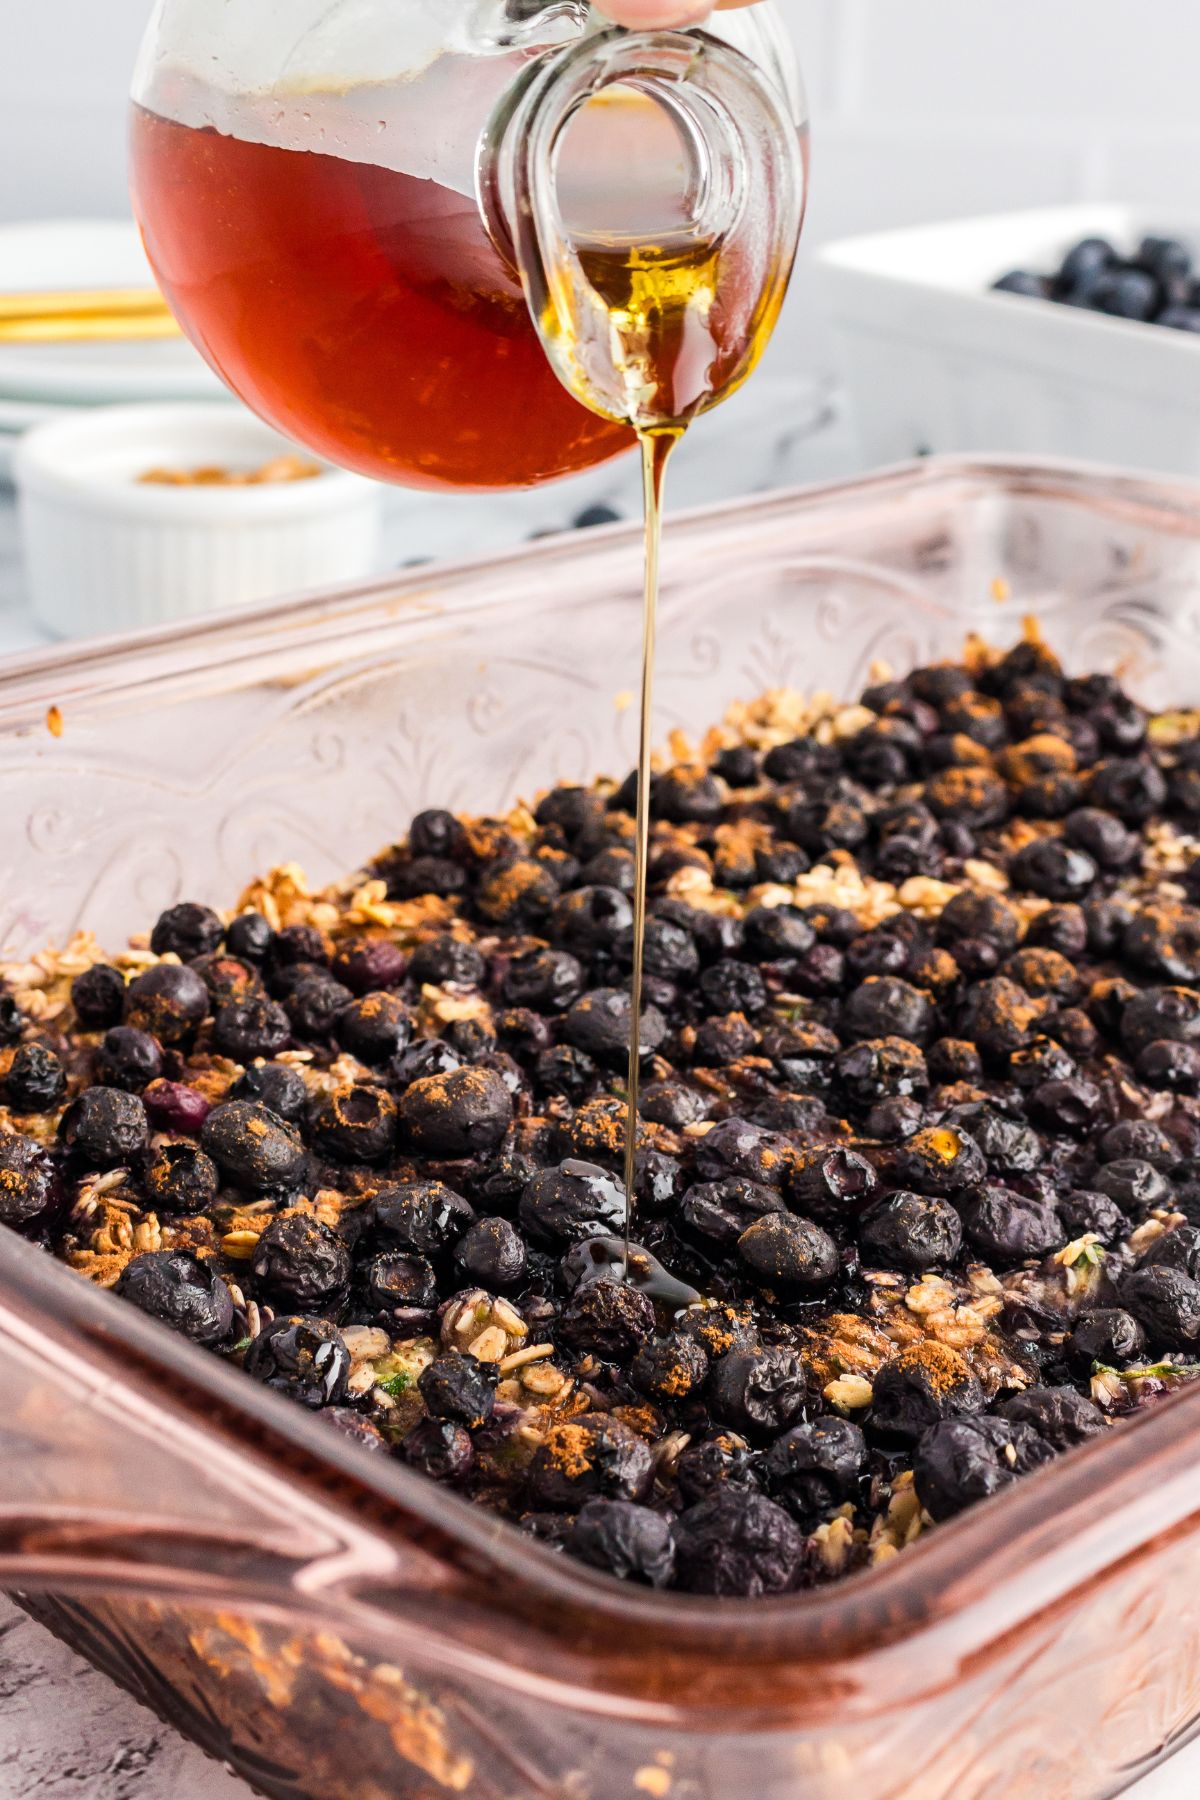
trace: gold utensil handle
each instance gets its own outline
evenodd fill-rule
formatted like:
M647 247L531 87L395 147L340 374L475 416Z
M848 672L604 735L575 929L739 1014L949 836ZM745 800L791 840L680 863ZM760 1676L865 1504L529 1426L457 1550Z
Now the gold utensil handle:
M65 317L74 318L85 315L114 316L120 314L162 313L167 311L166 304L158 290L153 288L131 288L131 289L30 291L0 294L0 321Z
M175 338L181 335L180 327L169 313L158 314L113 316L99 315L57 319L0 321L0 345L13 344L84 342L161 339Z

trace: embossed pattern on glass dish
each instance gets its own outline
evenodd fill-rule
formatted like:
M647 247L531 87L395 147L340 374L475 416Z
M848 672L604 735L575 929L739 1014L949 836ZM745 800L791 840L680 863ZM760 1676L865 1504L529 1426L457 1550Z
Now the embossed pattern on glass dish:
M1182 1394L846 1587L752 1607L615 1591L389 1464L381 1473L291 1409L70 1278L34 1251L6 1243L0 1297L7 1389L0 1462L0 1580L23 1589L63 1633L272 1795L467 1795L473 1800L723 1796L752 1789L774 1800L944 1800L1024 1793L1045 1800L1110 1794L1192 1729L1200 1712L1193 1622L1179 1600L1200 1576L1198 1394ZM640 595L636 540L617 531L507 559L141 639L29 659L0 683L0 797L16 829L0 939L26 952L84 922L112 943L180 895L219 900L270 861L300 856L321 879L393 836L421 804L495 805L547 783L630 766L633 720L616 699L631 683ZM668 541L662 725L696 726L767 684L851 691L879 655L899 666L958 649L968 628L1007 642L1031 610L1076 668L1117 665L1140 697L1159 705L1200 697L1200 531L1192 492L1052 467L933 464L802 498L785 497L680 523ZM63 712L61 739L45 728L51 702Z

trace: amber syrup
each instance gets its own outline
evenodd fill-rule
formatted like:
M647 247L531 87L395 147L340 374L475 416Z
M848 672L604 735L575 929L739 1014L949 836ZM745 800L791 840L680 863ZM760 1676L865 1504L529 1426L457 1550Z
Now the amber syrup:
M776 315L763 317L755 342L749 343L729 326L744 310L737 304L740 269L726 246L682 231L657 244L628 245L609 240L579 247L580 263L590 291L565 322L560 314L544 321L544 333L557 340L555 360L585 403L599 409L594 386L585 372L585 353L594 360L598 321L607 331L607 349L625 406L605 405L606 415L633 425L641 446L644 479L645 563L637 796L633 958L624 1173L626 1200L624 1278L639 1285L639 1261L647 1255L632 1243L636 1182L636 1150L641 1080L641 1038L653 734L653 709L665 482L670 456L697 415L728 396L752 373L772 332ZM588 352L583 351L584 333L592 336Z

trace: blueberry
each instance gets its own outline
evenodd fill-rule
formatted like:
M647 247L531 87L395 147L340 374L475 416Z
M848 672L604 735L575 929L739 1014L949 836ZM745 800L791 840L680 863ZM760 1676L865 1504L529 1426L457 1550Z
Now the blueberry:
M1108 1429L1104 1417L1094 1404L1074 1389L1066 1386L1046 1387L1036 1386L1002 1400L997 1409L998 1415L1007 1421L1032 1428L1054 1451L1062 1451L1102 1434Z
M713 771L721 777L730 788L741 789L757 785L761 778L758 754L747 745L739 745L721 751L713 761Z
M462 1236L455 1250L455 1265L465 1279L490 1291L503 1293L519 1286L525 1275L528 1260L525 1243L511 1222L501 1216L477 1220Z
M862 1257L868 1265L920 1273L950 1264L957 1256L962 1244L962 1225L956 1210L945 1199L903 1191L884 1195L868 1207L858 1224L857 1239Z
M1063 261L1059 274L1059 279L1062 289L1069 293L1091 285L1099 274L1107 271L1118 259L1117 252L1107 240L1099 237L1082 239L1069 251Z
M322 970L297 982L283 1000L283 1006L296 1038L311 1043L325 1043L333 1036L342 1015L352 1001L351 992Z
M453 859L430 856L422 856L400 862L389 869L388 898L398 900L417 899L432 895L444 898L457 897L465 891L467 884L466 870Z
M812 948L816 941L816 934L811 924L798 909L792 906L752 908L746 915L744 921L746 954L754 961L761 962L800 957Z
M1125 929L1121 949L1128 960L1153 975L1171 982L1190 983L1200 980L1200 909L1170 900L1157 899L1144 902Z
M919 1048L901 1036L886 1036L857 1043L838 1055L835 1066L838 1080L850 1103L866 1108L886 1099L924 1094L928 1086L928 1074L924 1058Z
M761 1494L724 1484L705 1500L681 1513L675 1524L676 1585L685 1591L718 1597L741 1598L788 1592L798 1584L803 1564L805 1544L803 1534L785 1511Z
M129 985L126 996L126 1023L155 1036L165 1045L172 1046L186 1041L208 1014L210 1005L208 991L202 977L186 965L161 963L148 969Z
M129 1026L117 1026L107 1032L95 1059L95 1078L100 1084L138 1094L161 1076L163 1067L163 1050L157 1039L148 1033Z
M753 1462L750 1447L743 1438L732 1432L721 1432L714 1436L700 1441L694 1440L682 1452L676 1465L676 1482L683 1500L694 1503L707 1498L725 1484L744 1485L752 1479Z
M216 951L224 936L224 927L218 915L206 906L184 902L163 912L154 926L149 946L155 955L162 956L173 953L185 963Z
M1081 1134L1092 1128L1104 1112L1104 1093L1095 1083L1076 1077L1047 1080L1034 1087L1029 1096L1030 1115L1053 1130L1068 1134Z
M702 1345L678 1332L671 1332L666 1337L641 1345L630 1366L630 1379L637 1390L662 1405L679 1405L702 1386L709 1372L709 1358Z
M558 1167L538 1171L525 1188L519 1204L519 1222L537 1242L555 1247L583 1242L592 1237L618 1236L624 1233L627 1209L624 1191L605 1169L577 1160L567 1160Z
M308 1101L308 1089L299 1070L284 1063L267 1061L257 1062L248 1067L230 1090L230 1099L259 1102L286 1123L298 1123L304 1116Z
M709 1014L726 1014L736 1012L751 1016L763 1010L767 1000L767 989L757 966L722 957L703 971L698 984L700 1001Z
M619 988L596 988L581 996L566 1013L563 1030L568 1042L599 1063L617 1069L624 1068L628 1058L632 1026L630 994ZM638 1039L640 1057L644 1060L655 1053L666 1035L666 1021L656 1007L648 1006L641 1015Z
M971 1136L982 1152L991 1170L1026 1174L1038 1167L1044 1154L1042 1142L1033 1130L985 1103L969 1103L951 1110L943 1122Z
M615 1499L593 1499L583 1506L569 1531L565 1545L567 1552L578 1560L620 1578L661 1589L670 1586L674 1571L674 1545L669 1522L647 1506Z
M568 841L573 843L578 839L601 828L605 812L603 800L593 788L562 786L553 789L539 801L534 817L539 825L557 827Z
M1142 239L1137 254L1137 263L1154 275L1164 286L1172 284L1186 284L1192 273L1192 255L1188 247L1177 239L1165 236L1148 235Z
M1095 1365L1120 1368L1136 1362L1145 1354L1145 1335L1141 1326L1131 1313L1119 1307L1088 1309L1079 1314L1064 1343L1064 1355L1069 1364L1083 1377L1090 1376Z
M63 1205L64 1193L58 1169L44 1148L33 1139L23 1135L6 1133L0 1137L0 1224L21 1231L40 1228L51 1222Z
M573 1510L595 1497L642 1501L652 1486L654 1467L649 1446L627 1426L607 1414L586 1414L552 1425L534 1455L529 1474L529 1488L532 1499L540 1506Z
M869 1200L878 1185L875 1170L863 1155L840 1146L818 1146L793 1155L785 1170L788 1199L800 1211L827 1225L841 1225Z
M496 1373L494 1366L482 1363L472 1355L450 1351L439 1356L422 1371L418 1379L418 1387L429 1413L435 1418L451 1420L471 1430L481 1427L491 1419L495 1406Z
M1184 1224L1165 1231L1152 1242L1141 1258L1141 1267L1164 1267L1178 1269L1195 1279L1200 1279L1200 1228L1190 1224Z
M60 1121L58 1130L60 1141L76 1163L84 1168L105 1170L132 1163L145 1147L148 1136L148 1125L145 1107L138 1097L116 1089L98 1086L87 1089L70 1105Z
M948 1195L983 1180L986 1173L986 1158L971 1136L947 1124L920 1131L906 1141L896 1153L895 1167L897 1178L904 1186L925 1194Z
M1093 1176L1093 1186L1113 1200L1125 1213L1144 1213L1155 1207L1168 1203L1171 1195L1171 1183L1163 1173L1150 1162L1134 1157L1125 1157L1103 1164Z
M1049 299L1050 285L1044 277L1022 270L1015 270L1001 277L993 283L993 291L1042 299Z
M1152 1350L1192 1350L1200 1336L1200 1283L1181 1270L1161 1265L1152 1265L1134 1271L1122 1281L1119 1291L1120 1306L1132 1314L1145 1331Z
M201 1135L202 1146L231 1184L255 1193L286 1189L303 1173L307 1158L298 1132L260 1103L235 1099L215 1108L206 1119Z
M1053 1452L1031 1429L1001 1418L976 1417L939 1422L924 1433L918 1443L914 1459L914 1486L922 1504L939 1523L999 1491L1023 1473L1051 1459Z
M142 1099L150 1121L156 1130L198 1135L212 1108L211 1103L199 1090L183 1083L168 1081L160 1078L152 1082L143 1090Z
M441 1038L417 1039L394 1058L389 1069L391 1083L398 1092L403 1092L415 1082L436 1075L444 1075L463 1066L463 1057Z
M414 1314L422 1315L430 1313L437 1303L438 1296L435 1272L431 1263L426 1257L411 1252L389 1251L372 1259L362 1271L362 1289L364 1306L369 1315L395 1330L397 1322ZM401 1335L412 1335L411 1323Z
M60 1057L48 1046L38 1043L22 1044L14 1054L4 1083L9 1107L17 1114L43 1113L52 1110L61 1102L66 1090L66 1075Z
M814 1221L786 1213L770 1213L748 1228L738 1240L738 1254L754 1279L767 1287L808 1290L827 1286L838 1272L839 1262L837 1247L832 1238Z
M1057 1208L1068 1242L1091 1232L1107 1245L1117 1244L1128 1232L1129 1222L1119 1205L1106 1193L1090 1190L1073 1190L1057 1200Z
M273 1301L288 1307L317 1309L339 1299L348 1288L352 1266L347 1249L323 1222L303 1214L291 1214L272 1221L260 1236L251 1260L251 1271L260 1288Z
M243 1366L248 1374L273 1390L312 1410L340 1403L345 1398L352 1360L338 1329L323 1318L285 1315L266 1325L246 1350Z
M71 997L77 1020L84 1030L102 1030L119 1023L124 1015L126 988L124 975L118 969L102 964L97 964L75 978L71 987Z
M1146 1046L1139 1054L1135 1064L1135 1071L1139 1079L1152 1087L1193 1095L1200 1093L1200 1046L1158 1040Z
M854 1498L867 1458L867 1446L860 1427L847 1420L831 1416L795 1427L776 1440L765 1456L764 1476L770 1496L785 1507L804 1529L811 1530L836 1507Z
M680 1203L679 1216L682 1223L701 1236L726 1246L734 1244L750 1226L769 1215L786 1213L786 1205L781 1195L771 1187L738 1177L728 1177L722 1180L697 1184L689 1188Z
M259 1058L271 1058L291 1043L292 1023L284 1008L264 995L253 995L219 1007L215 1017L212 1032L213 1046L219 1053L245 1065Z
M1054 902L1076 901L1085 896L1097 878L1097 865L1087 852L1055 838L1039 838L1019 851L1010 863L1010 877L1014 884Z
M259 971L249 962L225 954L212 954L195 959L191 966L204 981L210 998L210 1010L215 1013L222 1007L232 1002L244 1000L263 991Z
M1030 1198L1006 1187L989 1184L968 1191L958 1206L968 1240L979 1253L1003 1266L1031 1258L1039 1258L1062 1246L1066 1240L1056 1211L1050 1203Z
M630 900L616 886L592 885L576 889L562 896L555 905L547 929L547 934L555 944L586 959L602 952L610 951L621 936L632 928L633 910Z
M1190 305L1173 305L1165 308L1159 315L1156 323L1166 328L1193 333L1200 332L1200 308Z
M847 999L842 1010L842 1027L845 1034L856 1040L873 1039L896 1036L917 1044L924 1043L932 1033L933 1013L928 996L907 982L894 977L881 976L868 978Z
M1120 1035L1125 1048L1131 1056L1136 1056L1151 1043L1165 1040L1200 1045L1200 994L1185 986L1151 987L1132 996L1120 1013Z
M360 1083L351 1083L328 1092L312 1116L312 1139L324 1154L342 1163L370 1165L386 1160L396 1141L399 1109L396 1102L385 1089Z
M1098 763L1091 772L1089 779L1089 797L1092 807L1114 813L1126 824L1141 824L1164 805L1167 795L1167 784L1156 764L1144 755L1130 758L1111 758Z
M655 1328L654 1308L648 1296L619 1280L601 1279L581 1285L564 1308L558 1327L560 1341L576 1352L593 1354L607 1361L627 1362L653 1335Z
M980 1412L985 1398L979 1383L966 1361L952 1348L934 1340L923 1340L887 1362L875 1378L873 1405L869 1422L874 1433L886 1439L913 1442L931 1427L943 1421Z
M232 955L254 963L260 962L266 955L274 934L267 920L257 911L248 911L237 916L228 927L225 934L226 949Z
M174 1216L189 1216L207 1212L216 1199L220 1185L219 1171L212 1159L193 1144L166 1144L157 1152L146 1171L145 1184L148 1201L156 1212Z
M336 1026L337 1036L343 1048L364 1063L375 1066L385 1063L406 1048L412 1036L413 1022L409 1009L397 995L386 992L374 992L346 1006L339 1014Z
M408 973L410 980L418 987L426 985L474 988L482 983L486 974L486 960L476 946L446 934L427 940L415 949L410 959Z
M127 1264L118 1279L114 1292L151 1316L199 1344L214 1344L227 1337L234 1318L234 1306L228 1287L209 1265L186 1251L156 1251L136 1256Z
M1017 945L1020 933L1020 920L1013 907L1002 898L967 889L952 897L939 916L936 929L939 941L953 948L959 941L983 938L992 943L1001 955L1009 954Z
M398 946L384 938L354 938L341 943L334 954L331 966L332 976L354 995L360 997L397 987L404 978L408 967L408 958Z
M1162 1171L1169 1170L1179 1159L1180 1153L1176 1142L1155 1123L1147 1119L1120 1120L1108 1129L1100 1139L1097 1148L1102 1160L1110 1162L1132 1157L1149 1162Z
M1088 304L1094 309L1124 319L1145 322L1153 317L1161 304L1161 287L1153 276L1137 268L1119 266L1094 280L1089 291Z
M415 1425L403 1439L403 1452L406 1462L429 1479L450 1484L461 1482L468 1474L474 1459L474 1450L470 1435L465 1428L451 1421L427 1418Z
M513 1120L513 1102L501 1077L489 1068L462 1068L412 1081L398 1103L399 1128L406 1142L422 1154L450 1159L487 1155L497 1150Z
M448 1252L475 1221L474 1210L468 1201L440 1180L415 1180L410 1182L386 1186L377 1193L370 1207L369 1222L374 1241L384 1248L411 1251L432 1257Z
M351 1407L330 1407L323 1412L323 1420L344 1438L370 1453L385 1456L390 1455L390 1446L378 1428Z
M526 953L513 959L506 970L502 985L502 995L508 1006L528 1008L540 1013L558 1013L566 1010L583 992L585 984L584 972L578 960L568 952L545 949Z
M777 1433L795 1424L803 1413L807 1391L806 1367L799 1352L780 1345L763 1349L733 1348L715 1362L709 1382L709 1400L714 1417L751 1436Z

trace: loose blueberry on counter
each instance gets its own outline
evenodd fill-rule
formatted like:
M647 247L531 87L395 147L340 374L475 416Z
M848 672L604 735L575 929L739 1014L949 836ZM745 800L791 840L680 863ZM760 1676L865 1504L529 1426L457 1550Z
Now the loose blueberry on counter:
M228 1336L234 1317L234 1306L228 1287L206 1263L184 1251L155 1251L136 1256L124 1267L114 1291L144 1312L199 1344L216 1344Z

